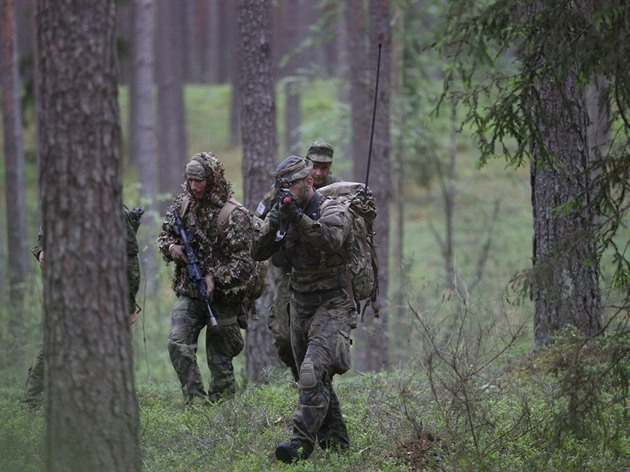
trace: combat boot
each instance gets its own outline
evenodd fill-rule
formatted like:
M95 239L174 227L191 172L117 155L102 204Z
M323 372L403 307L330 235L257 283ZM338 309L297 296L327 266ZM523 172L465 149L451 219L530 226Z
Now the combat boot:
M307 459L311 455L313 448L293 440L291 443L285 442L280 443L277 447L275 453L277 460L288 464Z

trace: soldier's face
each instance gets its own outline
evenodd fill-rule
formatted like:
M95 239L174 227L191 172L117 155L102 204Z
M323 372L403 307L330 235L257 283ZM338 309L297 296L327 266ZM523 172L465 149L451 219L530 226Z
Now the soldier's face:
M289 190L297 199L298 205L302 206L306 204L311 196L311 192L313 184L313 180L310 176L305 178L291 182Z
M193 195L196 200L201 201L205 197L206 193L207 184L207 180L203 180L189 179L189 184Z
M313 167L310 174L314 181L314 184L316 188L323 186L328 179L330 174L331 164L329 163L323 163L313 162Z

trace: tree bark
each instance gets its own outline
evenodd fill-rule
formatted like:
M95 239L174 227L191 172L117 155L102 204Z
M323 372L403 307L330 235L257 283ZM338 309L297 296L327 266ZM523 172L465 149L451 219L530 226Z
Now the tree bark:
M357 334L359 353L357 357L357 368L362 371L381 371L389 368L389 326L388 319L389 313L388 296L389 274L388 268L389 260L389 203L391 200L390 119L391 47L390 13L388 0L372 0L370 6L371 31L370 31L372 67L370 85L372 102L376 83L376 60L378 56L378 46L381 45L381 58L372 154L369 177L367 180L368 157L369 153L355 161L359 168L365 167L366 173L360 181L369 181L378 206L378 215L374 222L375 239L379 264L379 290L380 318L376 319L368 312Z
M158 211L154 198L158 193L158 180L157 156L155 142L155 109L154 91L155 79L154 68L155 64L154 55L155 21L156 8L155 0L133 0L132 62L130 74L129 127L131 161L137 163L137 174L140 185L139 192L148 215ZM157 262L153 235L146 231L140 231L140 245L149 249L141 252L145 281L152 294L157 285Z
M6 220L8 247L9 277L9 302L12 310L10 328L12 337L10 353L13 361L21 365L23 358L23 314L25 298L25 283L30 272L26 215L26 192L24 171L25 167L21 109L20 102L20 87L18 71L18 58L14 0L1 0L0 5L0 63L2 94L2 104L5 163L5 187L7 218Z
M273 169L277 148L276 116L274 83L272 71L272 39L271 0L238 0L238 17L240 36L240 113L243 156L242 169L245 205L252 210L270 187L271 179L267 177ZM263 370L268 367L281 365L273 345L272 332L267 328L268 304L264 304L264 297L256 302L258 321L249 323L246 341L246 363L248 376L255 380L262 380Z
M120 147L121 139L118 104L115 30L116 0L84 0L80 2L60 2L56 0L39 0L37 6L39 66L38 75L38 141L41 158L40 182L44 232L43 246L46 255L44 271L44 357L46 440L46 469L50 471L101 471L140 470L138 403L135 394L130 330L127 323L126 232L123 221Z
M364 181L367 168L367 158L370 130L371 105L367 51L367 23L365 7L363 0L348 0L345 9L348 37L348 60L349 64L347 81L350 85L349 97L351 108L351 141L353 170L354 180L358 182Z
M542 43L522 60L535 70L542 70L531 98L530 106L537 133L532 145L531 184L534 227L533 258L534 269L532 292L535 305L534 324L535 343L540 346L548 344L565 327L575 327L582 335L593 336L601 333L602 326L602 311L599 287L599 264L593 228L596 216L590 201L593 190L589 164L591 160L589 142L588 109L584 94L578 84L578 63L564 70L545 73L547 62L546 41ZM576 4L574 8L576 15L580 7ZM592 2L581 2L582 7ZM580 14L589 15L584 9Z
M180 189L183 168L188 159L188 154L185 125L184 84L184 65L182 52L183 46L183 10L179 2L167 1L157 2L157 53L158 113L159 190L161 194L177 194ZM160 213L164 215L169 204L167 198L161 204Z

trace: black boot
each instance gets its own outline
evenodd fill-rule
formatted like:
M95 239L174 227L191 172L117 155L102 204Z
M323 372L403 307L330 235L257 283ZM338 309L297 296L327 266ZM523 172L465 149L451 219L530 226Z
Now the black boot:
M302 460L304 460L308 458L312 452L312 447L308 448L305 446L296 442L289 443L287 442L281 442L277 447L275 453L277 460L281 461L288 464Z

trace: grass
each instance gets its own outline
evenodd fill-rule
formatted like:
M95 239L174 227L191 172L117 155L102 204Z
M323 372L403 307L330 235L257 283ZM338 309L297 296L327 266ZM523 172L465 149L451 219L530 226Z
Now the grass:
M276 445L290 436L291 416L297 399L297 391L287 371L270 370L268 384L256 385L244 381L236 396L215 406L185 406L175 383L139 383L137 389L140 407L142 457L145 471L254 471L265 470L320 471L408 471L412 470L617 471L630 468L630 436L627 430L627 394L614 388L619 376L604 374L612 361L610 345L589 345L570 340L506 365L494 364L488 369L482 368L484 357L471 358L474 374L462 377L453 364L430 361L429 349L418 363L384 373L360 374L353 372L335 380L335 387L342 405L352 443L347 454L328 453L317 448L308 461L290 466L276 462L273 453ZM4 472L41 470L44 455L43 432L43 413L16 407L19 391L14 387L2 388L0 399L0 467ZM579 372L577 361L589 361L589 374L580 381L600 380L594 388L591 381L575 386L568 394L566 382ZM583 415L570 415L577 405ZM622 366L627 375L630 369L627 359ZM571 396L577 392L580 401L575 403ZM447 343L443 347L448 351L455 345Z

